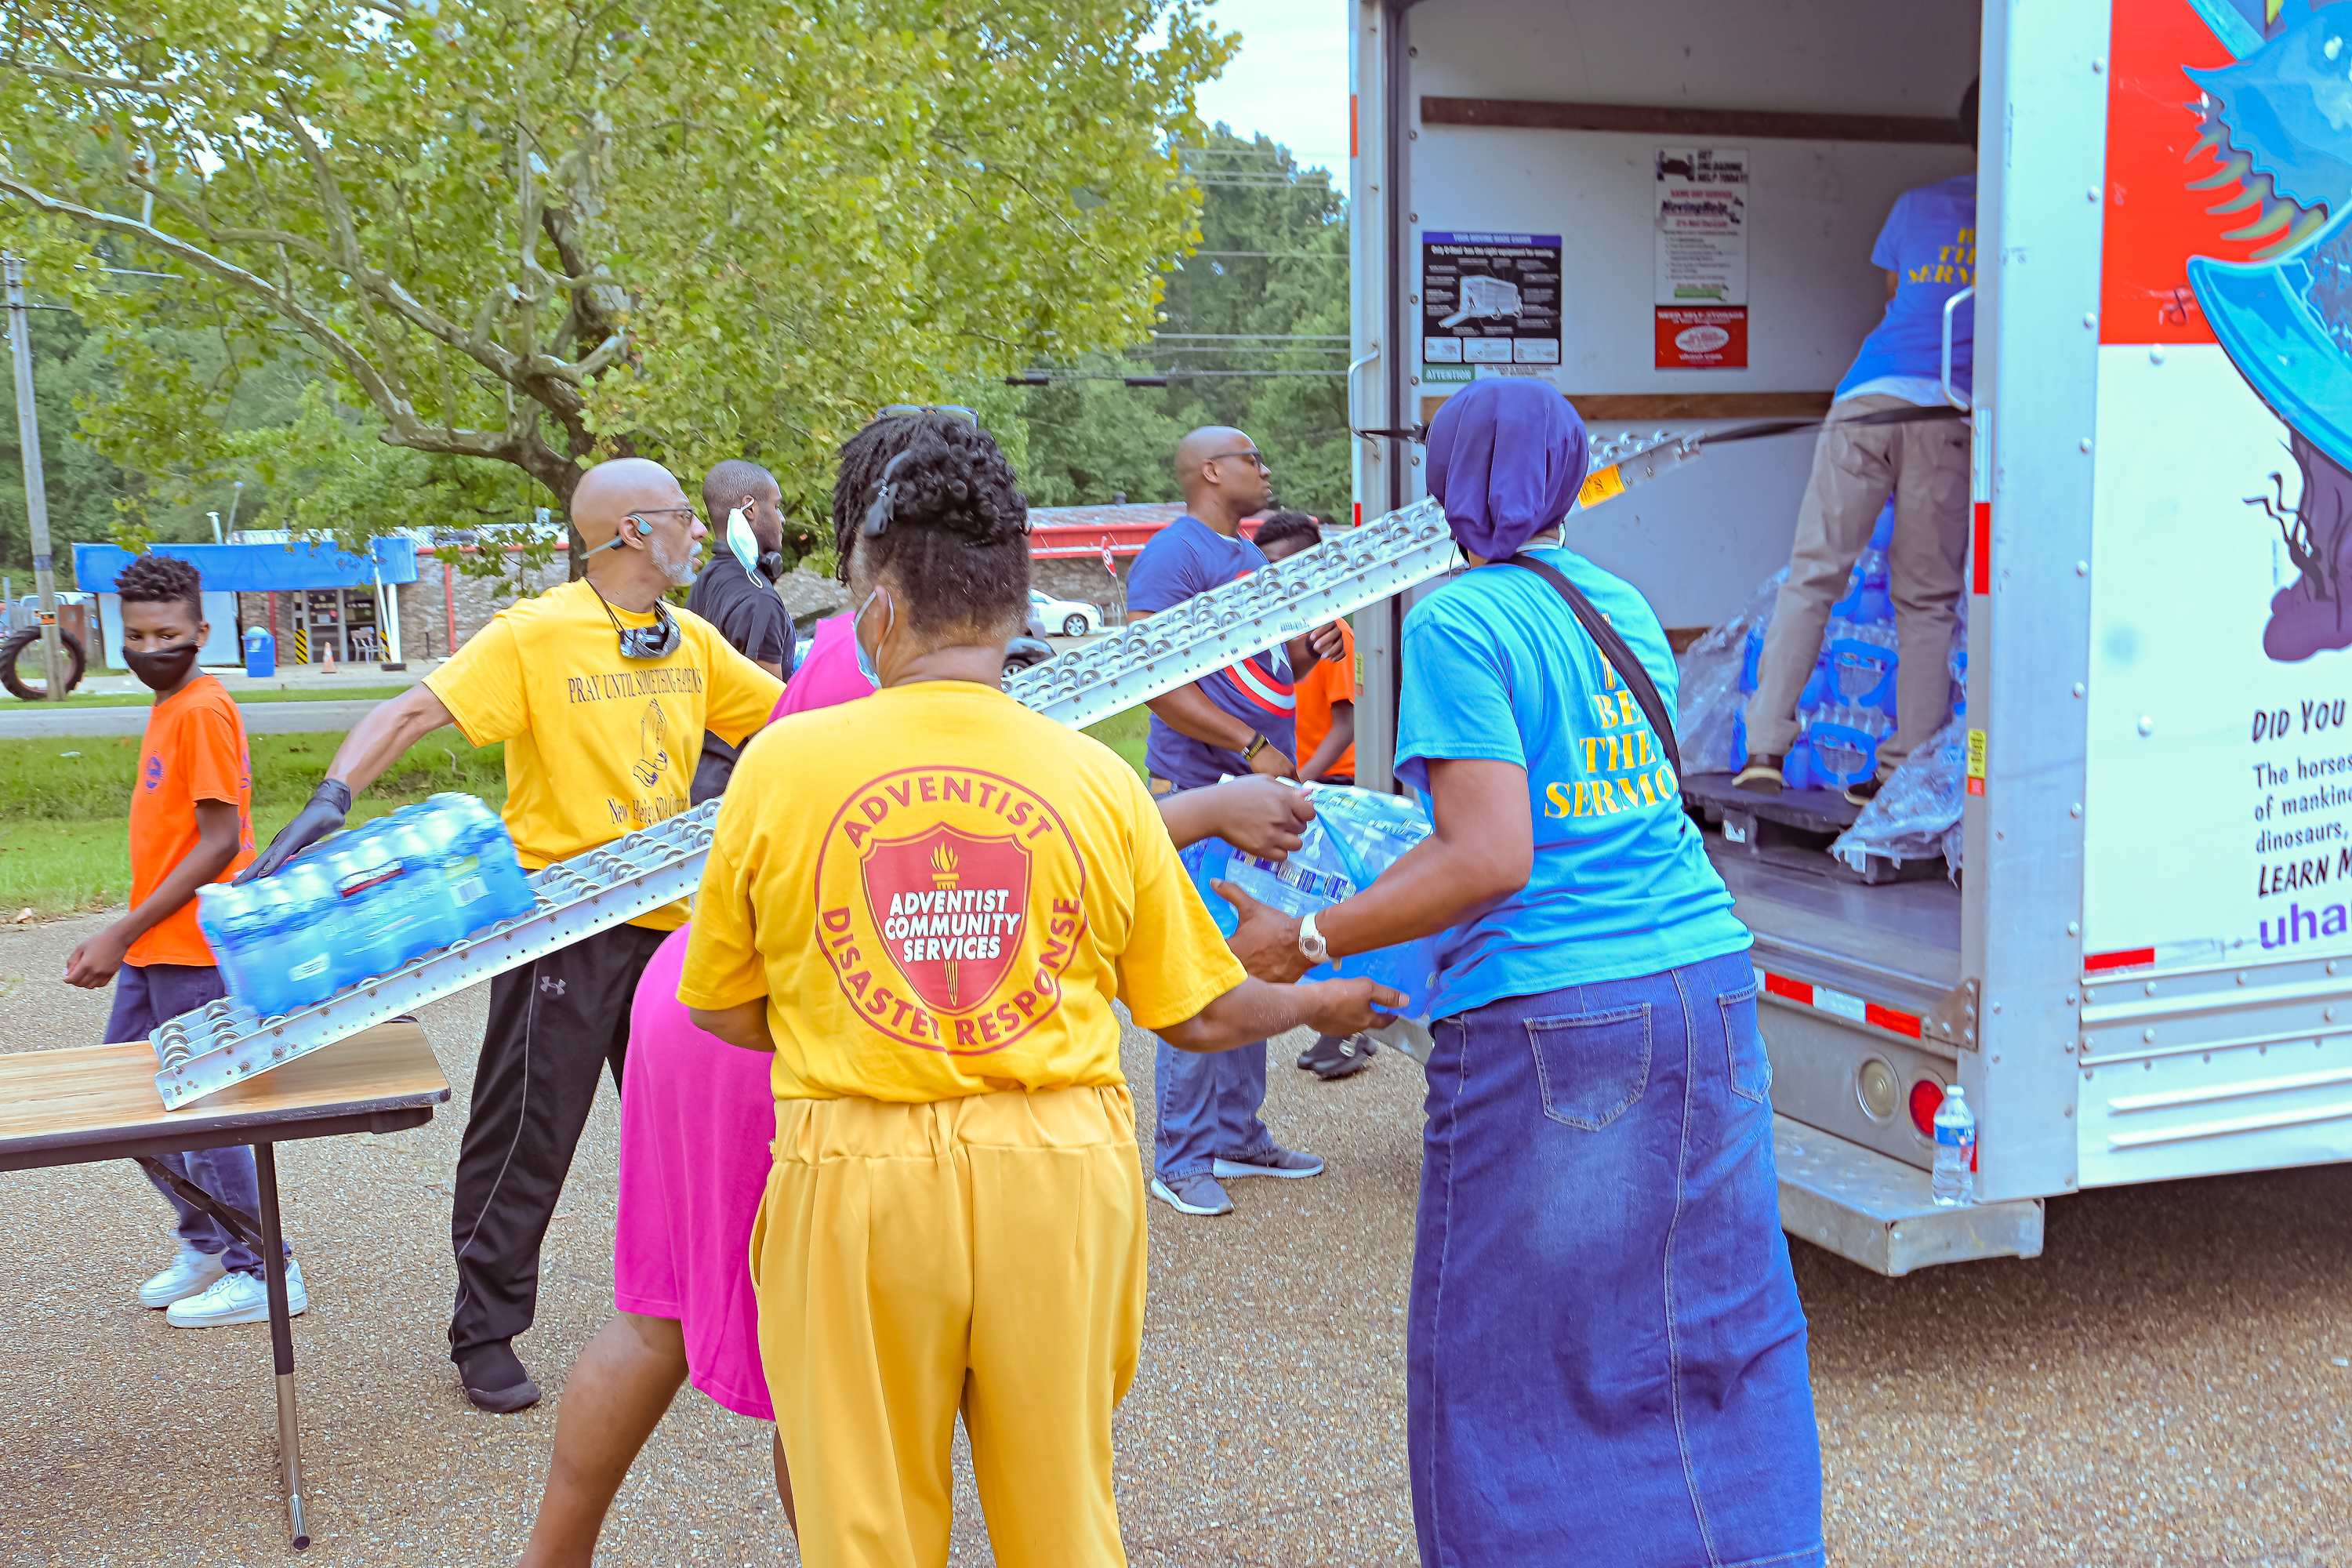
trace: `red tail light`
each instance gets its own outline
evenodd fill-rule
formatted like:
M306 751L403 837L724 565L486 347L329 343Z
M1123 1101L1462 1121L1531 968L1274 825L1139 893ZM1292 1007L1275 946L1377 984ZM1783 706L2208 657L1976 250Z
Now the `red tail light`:
M1934 1136L1934 1120L1941 1106L1944 1096L1942 1086L1932 1079L1923 1079L1913 1085L1908 1099L1908 1107L1912 1121L1922 1137L1932 1140Z

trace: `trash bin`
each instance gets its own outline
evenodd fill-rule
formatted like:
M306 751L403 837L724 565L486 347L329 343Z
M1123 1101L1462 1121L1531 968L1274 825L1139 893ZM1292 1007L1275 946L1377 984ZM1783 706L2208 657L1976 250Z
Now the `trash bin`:
M275 639L265 627L257 626L247 629L244 636L246 671L248 678L262 679L274 677L276 670Z

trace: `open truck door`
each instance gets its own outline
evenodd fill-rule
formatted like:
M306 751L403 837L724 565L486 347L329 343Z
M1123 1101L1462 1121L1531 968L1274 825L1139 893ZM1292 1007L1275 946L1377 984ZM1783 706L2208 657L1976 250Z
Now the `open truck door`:
M1599 437L1716 433L1743 421L1820 415L1885 300L1872 241L1900 193L1975 167L1978 232L1948 262L1975 289L1963 866L1855 874L1822 851L1834 823L1777 820L1693 771L1685 789L1757 939L1789 1230L1887 1273L1965 1258L2039 1253L2042 1200L2093 1185L2352 1156L2352 1036L2338 967L2352 964L2352 774L2340 704L2352 683L2352 144L2322 107L2352 52L2352 7L2270 10L2257 0L1889 7L1837 0L1763 8L1721 0L1629 6L1509 0L1370 0L1354 7L1356 493L1368 520L1423 495L1415 427L1472 378L1532 375L1571 397ZM1723 622L1786 560L1813 443L1801 436L1709 448L1670 476L1570 519L1570 544L1641 587L1672 631ZM1404 595L1360 616L1359 776L1388 785ZM1927 1198L1934 1103L1960 1082L1980 1121L1976 1206L1939 1211ZM1978 155L1951 115L1971 77L1981 80Z

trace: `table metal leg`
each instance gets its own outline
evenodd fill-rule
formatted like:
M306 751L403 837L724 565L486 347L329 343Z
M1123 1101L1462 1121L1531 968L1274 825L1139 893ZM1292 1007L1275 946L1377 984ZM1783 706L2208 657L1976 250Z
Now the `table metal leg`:
M307 1549L310 1540L305 1524L299 1448L299 1424L293 1373L293 1358L274 1144L257 1142L254 1146L259 1193L263 1261L274 1363L282 1482L292 1543L296 1550Z

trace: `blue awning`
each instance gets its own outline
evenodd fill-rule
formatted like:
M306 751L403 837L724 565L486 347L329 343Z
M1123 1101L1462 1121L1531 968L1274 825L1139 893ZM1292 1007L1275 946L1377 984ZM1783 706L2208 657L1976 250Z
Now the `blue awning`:
M366 555L353 555L327 543L156 544L151 553L186 560L198 568L206 591L278 592L412 583L416 580L416 541L397 535L370 540ZM85 592L112 593L119 574L136 557L113 544L77 542L72 546L77 584Z

